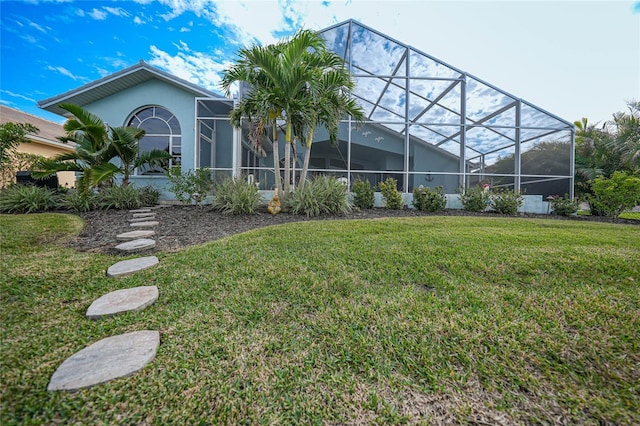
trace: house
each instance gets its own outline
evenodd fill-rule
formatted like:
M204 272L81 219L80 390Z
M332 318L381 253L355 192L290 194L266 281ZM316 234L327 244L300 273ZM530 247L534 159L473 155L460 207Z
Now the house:
M409 193L417 186L442 186L447 194L456 194L460 189L482 183L521 191L540 200L550 194L573 194L573 167L574 129L573 124L472 75L353 20L349 20L321 31L328 47L343 57L356 83L356 89L352 93L366 113L366 122L360 127L346 119L341 123L337 146L330 144L326 130L319 129L315 135L310 163L310 174L324 173L346 178L349 183L360 177L375 184L389 177L397 178L401 192ZM228 116L234 101L153 67L142 61L133 66L65 93L39 102L40 107L58 114L64 114L57 104L68 102L82 106L112 125L129 125L145 129L147 135L140 141L142 149L161 148L171 153L173 165L180 164L183 169L209 168L214 176L243 175L267 191L274 186L273 151L271 140L266 136L262 142L263 152L254 151L248 139L251 130L245 124L240 130L231 127ZM560 146L561 167L554 169L553 175L531 162L521 162L522 154L550 140ZM152 185L163 190L166 180L160 170L137 170L132 180L137 186ZM293 179L301 169L304 148L297 144L293 158ZM500 173L490 167L500 161ZM171 197L165 190L162 197ZM526 191L535 188L536 194Z
M26 135L30 143L23 143L18 146L16 150L17 152L37 155L49 158L62 154L72 152L76 149L74 143L62 143L56 138L65 134L62 125L44 119L0 104L0 123L5 123L9 122L18 123L28 123L33 125L39 129L39 133ZM59 185L63 187L71 188L75 186L75 172L59 172L57 175ZM6 178L8 182L16 182L16 170L11 170Z

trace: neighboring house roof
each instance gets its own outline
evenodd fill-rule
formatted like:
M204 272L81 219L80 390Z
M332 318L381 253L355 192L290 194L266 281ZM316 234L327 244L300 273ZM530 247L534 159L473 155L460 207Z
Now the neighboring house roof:
M73 151L75 148L75 144L71 142L66 144L57 140L57 137L64 136L65 132L62 125L15 109L0 105L0 123L12 122L15 123L28 123L33 125L40 130L36 135L30 134L26 135L27 139L42 144L56 147L68 151Z
M69 113L57 106L61 103L69 103L84 106L122 91L152 79L157 79L173 85L200 97L219 98L225 98L220 95L154 67L141 60L138 64L114 73L105 77L64 93L38 102L38 107L59 115L65 115Z

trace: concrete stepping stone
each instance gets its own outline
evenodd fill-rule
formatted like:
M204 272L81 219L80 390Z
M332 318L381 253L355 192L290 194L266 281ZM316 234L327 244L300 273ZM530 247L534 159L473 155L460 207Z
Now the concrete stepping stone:
M71 391L91 386L117 378L128 376L142 369L155 358L160 341L159 331L143 330L105 338L98 341L73 355L63 362L53 374L47 389L50 391L63 390Z
M155 256L149 256L145 257L137 258L122 261L110 266L107 270L106 275L110 277L118 277L130 275L136 272L150 268L158 264L160 260Z
M158 298L159 294L157 286L140 286L132 288L117 290L106 294L95 300L89 307L86 313L86 317L90 319L100 319L104 317L111 316L130 311L139 311L154 303Z
M135 213L133 214L133 218L154 217L155 217L155 214L157 213L151 212L148 213Z
M151 209L149 208L141 208L143 209L139 209L129 210L130 213L147 213L151 212Z
M116 235L116 239L120 241L126 241L138 239L148 237L154 236L156 231L150 230L135 230L137 231L132 231Z
M115 247L115 249L126 252L132 252L144 250L152 248L156 246L156 241L151 239L146 239L142 239L132 240L120 244Z
M157 221L146 221L144 222L136 222L130 223L130 226L133 227L153 227L158 225L160 223Z
M129 219L127 220L131 223L135 223L149 221L155 219L155 215L150 217L134 218Z

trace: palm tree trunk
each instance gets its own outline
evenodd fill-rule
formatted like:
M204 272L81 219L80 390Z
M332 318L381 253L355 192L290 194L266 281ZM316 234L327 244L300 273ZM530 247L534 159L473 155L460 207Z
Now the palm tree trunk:
M285 165L284 169L285 173L284 190L284 198L288 195L291 189L291 127L291 123L288 119L286 124L285 143Z
M300 179L299 187L302 188L305 184L308 171L308 167L310 159L310 154L313 136L313 130L311 130L307 136L306 148L304 160L303 167Z
M279 149L278 136L277 123L274 119L273 126L273 148L274 168L276 188L282 193L282 182L280 172L280 166Z

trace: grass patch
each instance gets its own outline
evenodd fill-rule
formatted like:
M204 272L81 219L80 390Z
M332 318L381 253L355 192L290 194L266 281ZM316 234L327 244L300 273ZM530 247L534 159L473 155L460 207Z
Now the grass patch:
M619 218L623 219L636 220L640 220L640 212L624 212L619 215Z
M640 424L639 362L640 322L637 260L640 256L640 228L603 223L468 217L430 217L374 220L305 222L260 229L180 252L160 255L160 266L123 279L106 279L104 270L121 258L76 252L61 247L58 241L78 229L78 217L61 215L37 215L52 219L32 221L34 216L0 216L4 273L0 276L1 328L1 424L81 423L120 424L358 423L475 422L491 423L600 423ZM136 375L72 393L45 391L51 375L64 359L101 338L142 329L160 330L161 344L155 361ZM146 310L99 321L85 320L84 313L92 300L114 289L153 284L160 287L160 299ZM36 244L44 233L49 244Z

